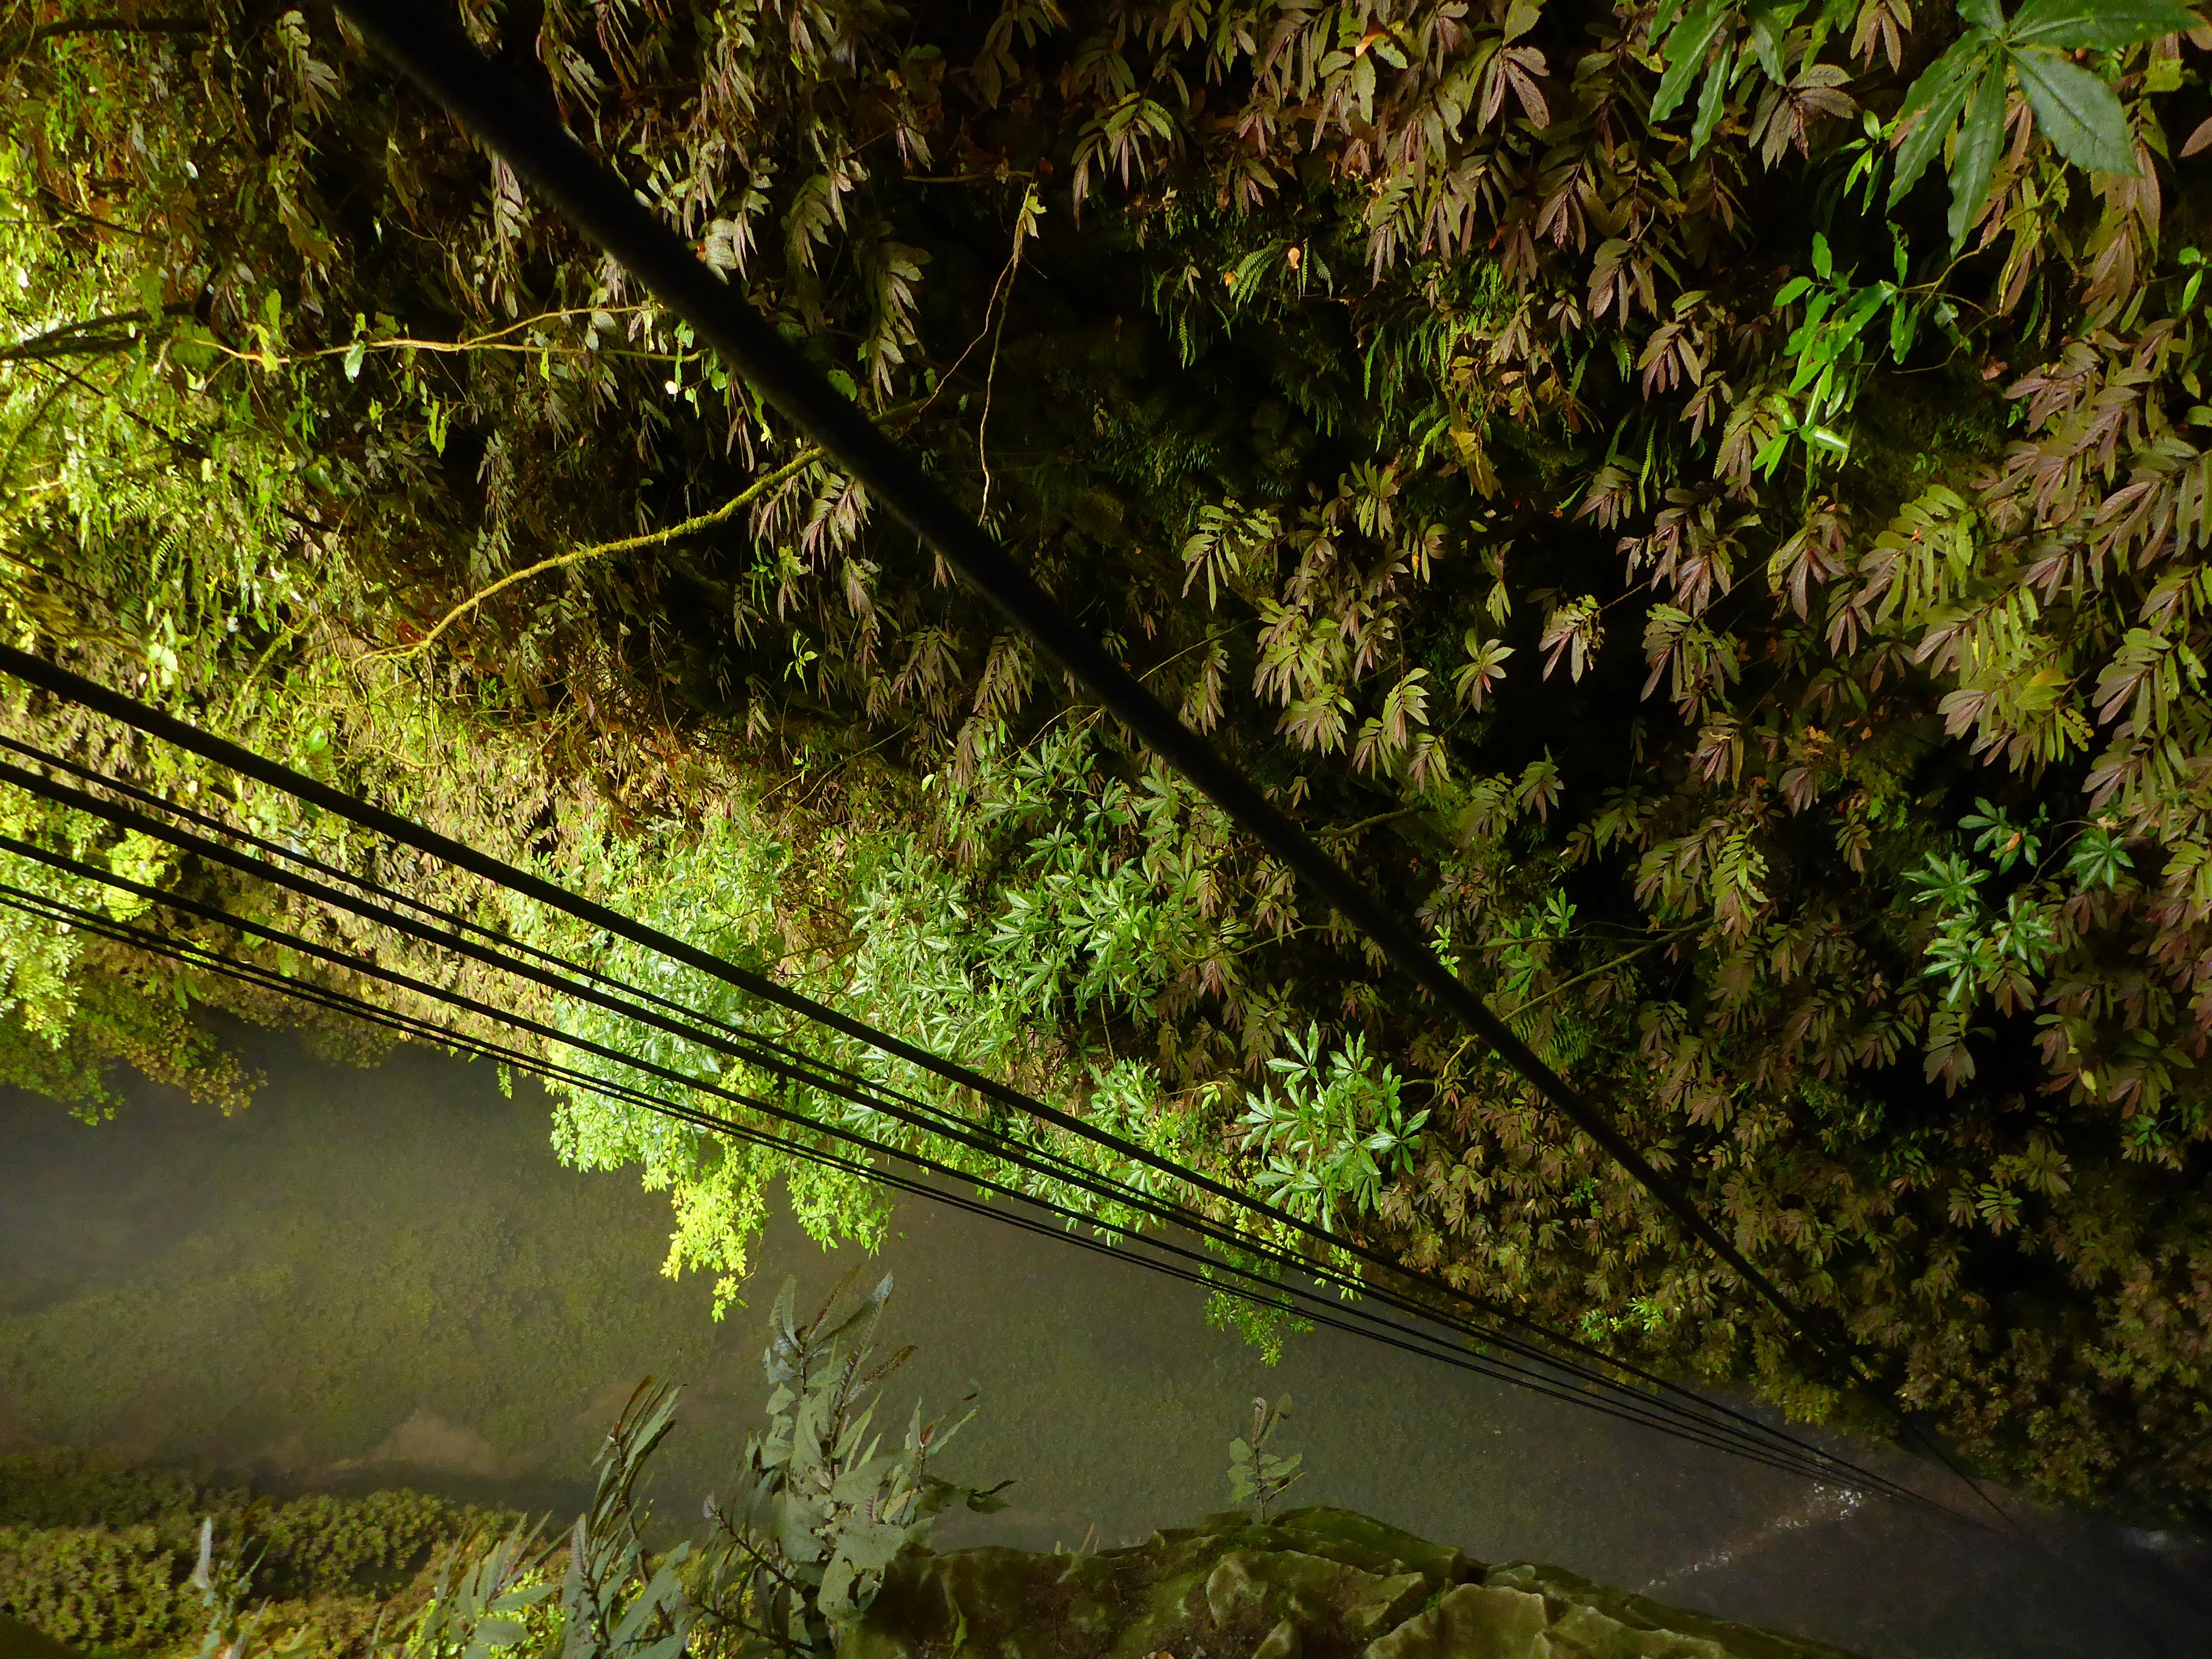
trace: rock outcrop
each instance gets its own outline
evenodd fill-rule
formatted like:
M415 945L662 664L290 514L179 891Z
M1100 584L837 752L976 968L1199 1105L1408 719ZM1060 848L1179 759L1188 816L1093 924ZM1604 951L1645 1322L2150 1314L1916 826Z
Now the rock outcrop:
M1140 1546L1096 1553L1040 1554L994 1547L901 1558L866 1620L841 1642L837 1659L1850 1659L1840 1650L1668 1607L1552 1567L1521 1563L1491 1566L1352 1512L1312 1507L1261 1524L1237 1512L1212 1516L1198 1528L1160 1532Z

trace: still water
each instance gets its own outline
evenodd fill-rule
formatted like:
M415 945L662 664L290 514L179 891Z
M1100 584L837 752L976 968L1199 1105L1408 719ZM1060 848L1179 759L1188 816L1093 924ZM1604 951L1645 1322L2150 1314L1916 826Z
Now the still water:
M357 1490L394 1483L563 1513L580 1504L596 1441L643 1374L682 1380L684 1403L653 1487L665 1516L690 1516L758 1416L763 1322L785 1276L817 1299L859 1255L822 1252L786 1220L770 1229L745 1305L714 1325L704 1283L661 1278L668 1212L630 1176L564 1171L549 1151L544 1102L526 1085L504 1098L489 1068L413 1050L365 1072L329 1066L272 1038L254 1056L270 1080L252 1108L227 1121L161 1087L135 1085L115 1121L87 1127L42 1098L0 1092L0 1450L52 1443L106 1447L131 1458L250 1471L271 1489ZM884 1337L921 1349L888 1391L894 1426L917 1391L933 1408L980 1389L980 1414L945 1454L944 1473L980 1486L1012 1476L1012 1510L956 1522L944 1541L1110 1546L1226 1504L1226 1448L1260 1392L1296 1399L1286 1436L1309 1472L1291 1500L1353 1507L1488 1559L1540 1559L1678 1604L1836 1643L1876 1659L2212 1654L2212 1551L2201 1540L2075 1521L2000 1494L2011 1529L1988 1529L1814 1488L1799 1480L1325 1331L1295 1340L1277 1368L1203 1322L1201 1293L1101 1257L914 1200L899 1212L878 1266L896 1281ZM1911 1466L1858 1449L1890 1474Z

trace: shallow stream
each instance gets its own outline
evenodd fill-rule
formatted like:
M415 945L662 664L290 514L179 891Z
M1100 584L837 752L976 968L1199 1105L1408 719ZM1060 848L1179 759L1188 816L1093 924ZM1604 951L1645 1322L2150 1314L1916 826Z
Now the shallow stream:
M595 1444L641 1375L681 1379L684 1405L653 1486L665 1516L690 1517L757 1417L764 1315L787 1274L817 1298L858 1253L826 1255L784 1220L769 1231L749 1301L715 1326L705 1284L660 1277L668 1212L629 1176L580 1176L560 1168L548 1146L546 1104L526 1086L504 1098L489 1068L410 1050L370 1071L334 1067L274 1038L257 1045L270 1084L250 1109L227 1121L161 1087L135 1085L115 1121L88 1127L41 1098L0 1091L0 1447L102 1445L128 1457L251 1471L276 1490L406 1485L567 1515L579 1504ZM917 1390L933 1408L980 1386L980 1414L946 1454L946 1474L980 1485L1013 1476L1013 1510L963 1520L944 1541L1110 1546L1226 1505L1226 1443L1248 1425L1255 1393L1295 1396L1287 1437L1309 1473L1291 1499L1356 1508L1486 1559L1539 1559L1674 1603L1835 1643L1875 1659L2212 1653L2212 1550L2202 1540L2053 1516L2000 1493L2011 1529L1988 1528L1814 1488L1799 1480L1325 1331L1296 1340L1277 1368L1203 1321L1201 1293L1088 1253L914 1200L900 1211L880 1264L896 1280L885 1336L921 1350L888 1391L897 1419Z

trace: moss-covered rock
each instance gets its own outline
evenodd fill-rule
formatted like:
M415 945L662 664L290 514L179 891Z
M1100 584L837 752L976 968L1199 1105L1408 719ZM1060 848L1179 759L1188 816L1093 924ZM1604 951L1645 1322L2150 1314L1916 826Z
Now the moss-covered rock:
M1491 1567L1359 1515L1316 1507L1257 1524L1238 1513L1213 1516L1198 1528L1160 1532L1139 1546L1094 1554L1036 1554L996 1547L905 1557L895 1565L871 1613L841 1644L837 1659L1848 1659L1838 1650L1673 1609L1551 1567L1520 1563Z

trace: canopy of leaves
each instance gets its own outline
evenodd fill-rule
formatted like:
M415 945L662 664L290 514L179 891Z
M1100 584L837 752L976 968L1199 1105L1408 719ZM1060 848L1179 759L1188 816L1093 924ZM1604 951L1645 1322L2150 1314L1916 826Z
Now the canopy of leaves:
M988 0L908 7L794 0L471 0L469 28L862 402L908 436L1087 624L1371 878L1775 1278L1888 1358L1885 1383L1979 1457L2079 1492L2130 1480L2203 1427L2212 1291L2203 1051L2212 1018L2212 734L2204 186L2179 159L2212 141L2202 26L2178 5L1703 0ZM1125 743L906 536L318 7L82 15L20 0L3 23L0 587L13 632L547 866L740 936L779 970L1303 1201L1412 1261L1659 1362L1748 1382L1800 1412L1833 1406L1751 1301L1632 1184L1401 987L1191 793ZM9 937L10 1047L83 1093L100 1058L152 1048L66 941ZM674 1186L689 1261L739 1261L762 1176L580 1106L569 1145Z

